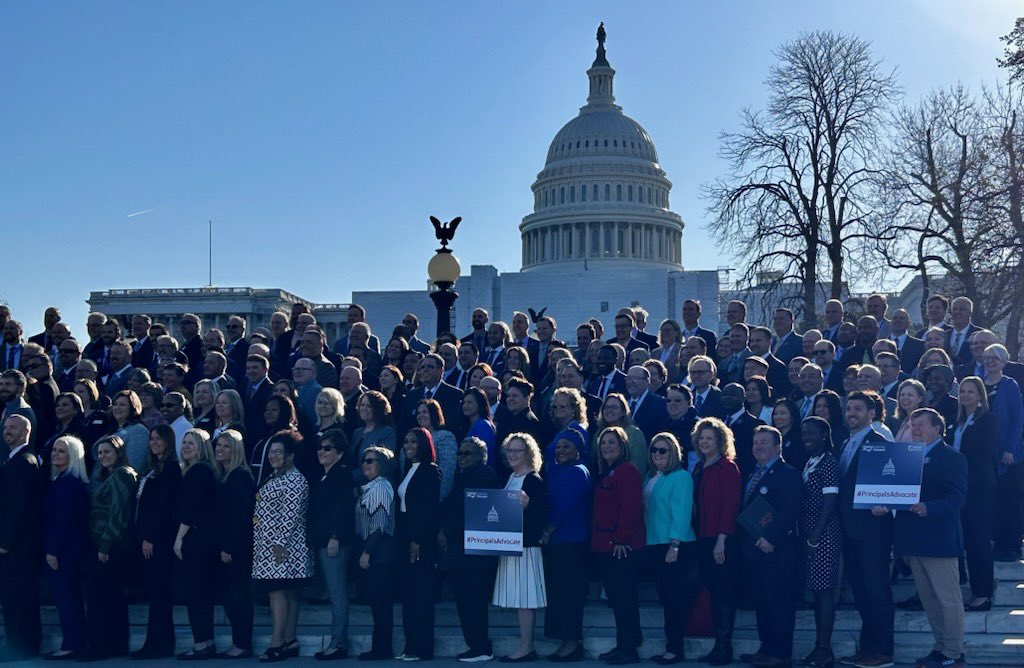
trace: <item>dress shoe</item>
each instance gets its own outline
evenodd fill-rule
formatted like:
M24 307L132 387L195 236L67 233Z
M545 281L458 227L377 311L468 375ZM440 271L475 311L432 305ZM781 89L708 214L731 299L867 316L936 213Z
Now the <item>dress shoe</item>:
M930 653L915 660L915 668L928 668L928 665L942 660L946 657L940 652L933 649Z
M176 659L184 661L195 661L212 659L216 657L216 650L215 645L212 643L199 650L194 649L178 654Z
M761 657L755 659L750 663L757 668L789 668L792 664L791 659L784 659L761 654Z
M281 646L283 654L287 657L296 657L300 656L300 648L297 639L292 639Z
M339 660L347 658L348 654L346 649L342 647L332 647L314 654L314 659L320 661Z
M70 651L63 653L59 653L59 651L55 651L46 654L41 657L45 660L52 661L77 660L78 653L74 651Z
M639 663L639 656L636 649L622 649L617 656L614 656L605 662L609 665L623 665Z
M684 655L680 653L671 658L666 658L664 654L655 656L650 659L655 663L664 666L677 664L685 661Z
M531 652L521 657L515 658L508 656L504 656L500 657L499 662L504 663L524 663L536 661L539 659L538 655L536 651L531 651Z
M610 650L602 653L598 656L598 659L605 661L616 656L620 653L620 649L616 646Z
M712 666L724 666L733 663L733 655L731 647L726 648L722 646L716 645L710 653L700 658L699 661L706 663Z
M913 596L895 604L898 609L913 611L923 611L923 605L918 594L914 594Z
M584 651L582 643L578 643L574 649L569 654L560 656L561 655L553 654L548 657L548 660L552 662L578 662L584 660Z
M148 660L160 658L168 658L174 655L173 648L165 650L144 646L130 653L129 658L133 660Z
M393 654L389 653L370 651L360 653L357 660L362 661L389 661L395 658Z
M861 656L855 664L856 668L891 668L894 664L892 657L883 655L877 655L875 656Z
M992 607L992 599L990 598L984 602L976 605L965 604L964 608L965 612L990 611Z

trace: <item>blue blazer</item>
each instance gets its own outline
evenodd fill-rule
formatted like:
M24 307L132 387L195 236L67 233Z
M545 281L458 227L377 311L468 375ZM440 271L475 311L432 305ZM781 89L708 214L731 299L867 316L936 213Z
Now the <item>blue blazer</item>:
M750 535L743 531L742 546L744 555L750 558L764 558L795 549L798 522L803 491L802 475L780 458L773 464L759 482L747 501L746 496L746 487L750 476L744 482L742 492L744 496L744 508L759 495L775 509L774 521L764 530L764 537L776 549L768 556L755 546L756 541Z
M660 478L655 484L645 504L646 545L663 545L675 540L682 542L692 542L697 539L692 526L693 504L693 479L689 472L684 469L679 469Z
M695 335L703 339L706 345L707 355L717 363L717 350L718 336L712 331L698 326L695 331Z
M962 554L964 548L961 521L961 510L966 501L968 477L966 460L963 455L941 441L928 454L924 461L921 496L927 512L924 518L905 510L896 512L894 534L894 552L899 556L940 557L956 558Z
M699 417L712 417L723 418L723 413L721 391L717 386L710 386L709 391L700 410L697 411ZM696 407L697 394L694 390L694 407Z
M66 473L51 482L45 491L42 503L43 548L45 553L55 555L61 568L66 564L81 564L89 547L88 525L90 500L86 483Z
M666 399L649 391L632 416L634 424L641 430L648 441L659 432L665 430L668 422L668 415L666 405Z
M1002 454L1007 451L1013 454L1015 463L1019 463L1024 457L1024 443L1022 443L1022 430L1024 430L1024 408L1022 404L1021 390L1016 381L1004 375L1002 379L989 394L990 410L997 417L998 431L998 438L997 442L1000 446L996 451L997 461L1001 460ZM999 463L999 472L1004 472L1006 467Z
M802 354L802 336L794 330L791 335L787 335L786 339L774 354L778 358L785 364L788 364L793 358Z
M853 501L860 450L851 459L849 468L845 476L840 472L839 498L838 499L839 509L845 537L855 540L879 540L891 545L892 539L892 518L889 514L876 518L869 509L853 509ZM881 442L886 440L883 435L873 429L863 438L863 443ZM836 454L837 462L842 460L842 450L850 445L846 442Z

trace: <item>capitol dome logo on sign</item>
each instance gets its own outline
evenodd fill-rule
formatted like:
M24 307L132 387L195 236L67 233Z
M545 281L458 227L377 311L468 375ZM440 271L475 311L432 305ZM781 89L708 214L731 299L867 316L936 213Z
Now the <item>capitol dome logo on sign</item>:
M885 465L882 470L882 476L896 476L896 468L891 458Z
M494 506L493 505L488 513L487 518L487 523L499 523L499 516Z

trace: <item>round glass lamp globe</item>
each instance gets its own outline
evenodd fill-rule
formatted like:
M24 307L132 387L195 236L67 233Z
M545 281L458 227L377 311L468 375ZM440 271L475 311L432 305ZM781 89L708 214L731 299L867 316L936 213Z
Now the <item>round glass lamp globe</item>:
M432 257L428 264L428 276L433 283L455 283L460 276L461 267L457 258L451 253L442 253L438 252Z

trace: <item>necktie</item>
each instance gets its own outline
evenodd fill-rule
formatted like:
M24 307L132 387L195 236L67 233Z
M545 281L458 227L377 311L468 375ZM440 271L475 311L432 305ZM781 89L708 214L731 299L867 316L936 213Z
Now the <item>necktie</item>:
M424 400L428 400L432 399L433 394L431 390L427 389L424 392Z
M7 369L15 369L15 349L13 346L8 349L8 354Z
M607 395L610 389L611 382L611 378L606 378L602 384L601 391L600 395L603 400Z
M959 350L962 339L962 332L957 332L954 337L953 345L951 351L954 356L956 356Z
M630 413L635 413L636 408L637 404L637 399L633 397L630 401L629 405Z
M811 409L813 402L813 397L805 397L803 404L801 408L801 418L806 418Z
M702 408L704 404L705 397L701 395L697 395L695 402L695 409L699 415L703 417L702 412Z
M848 438L844 443L840 461L840 468L844 477L848 471L857 447L857 445L852 438Z
M768 469L762 466L759 466L752 476L747 487L744 499L744 503L749 502L758 484L766 473Z

